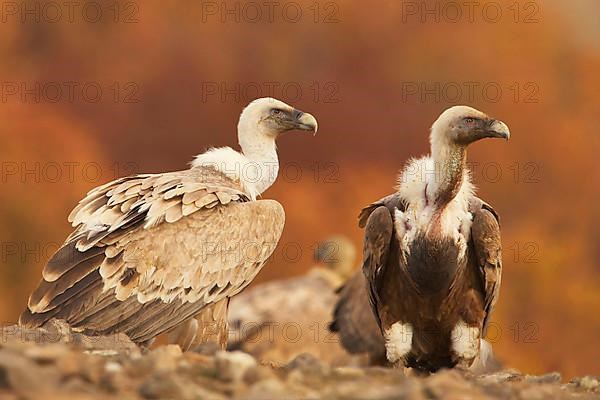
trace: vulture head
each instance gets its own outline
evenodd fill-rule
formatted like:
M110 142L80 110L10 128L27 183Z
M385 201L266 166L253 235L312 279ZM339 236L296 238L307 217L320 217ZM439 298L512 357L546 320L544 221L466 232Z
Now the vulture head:
M341 277L345 280L351 276L356 268L355 262L356 260L356 250L354 244L346 237L342 235L334 235L323 242L319 243L315 253L316 261L322 262L327 268Z
M253 101L242 111L238 126L238 134L241 143L247 140L253 140L260 139L260 136L275 139L282 133L294 130L306 131L311 132L316 134L318 126L316 119L312 115L296 109L289 105L283 102L273 98L260 98Z
M508 126L503 122L490 117L483 112L467 106L453 106L442 113L432 126L430 139L432 148L441 148L441 146L453 146L451 145L465 146L484 138L501 138L509 140L510 132Z

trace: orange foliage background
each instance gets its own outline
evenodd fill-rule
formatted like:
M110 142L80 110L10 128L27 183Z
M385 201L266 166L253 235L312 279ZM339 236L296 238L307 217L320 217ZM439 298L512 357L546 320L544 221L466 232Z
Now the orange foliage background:
M502 218L505 266L502 291L493 329L496 354L508 365L534 374L556 369L569 376L600 372L600 217L597 157L600 150L600 31L596 22L600 6L595 0L520 2L517 23L509 2L498 2L504 13L496 24L484 20L481 10L489 1L480 2L471 23L466 14L456 23L429 15L409 15L402 1L316 3L312 0L295 1L304 13L296 24L282 17L283 1L270 22L265 14L257 23L248 8L237 23L234 16L208 15L201 1L170 2L154 1L103 3L103 16L96 24L84 21L79 6L71 23L64 14L58 23L3 12L0 27L0 73L2 88L0 107L0 227L1 256L0 281L0 321L13 324L36 283L44 263L69 232L66 215L88 189L125 174L182 169L192 157L210 146L235 145L237 116L245 104L254 97L271 94L317 116L321 128L315 138L293 133L279 140L282 176L264 196L280 200L286 208L287 226L273 261L260 275L259 281L299 274L311 267L314 244L331 234L344 233L360 246L362 233L356 225L356 213L365 204L391 192L396 174L408 157L428 152L428 127L446 106L465 102L505 121L513 133L509 144L491 141L475 144L469 153L479 194L495 206ZM64 90L59 100L53 103L52 83L78 82L72 101ZM8 94L15 84L34 89L37 81L46 91L37 102L36 95ZM405 89L423 83L431 90L437 81L447 93L410 95ZM102 89L102 96L96 103L83 96L80 89L91 81ZM481 87L491 83L503 90L500 98L482 95ZM446 1L411 2L433 8L446 6ZM470 81L479 84L471 100L464 84ZM237 96L225 91L206 92L222 85L233 92L238 84ZM20 6L34 8L46 2L27 1ZM464 89L458 99L450 90L457 85ZM225 7L235 10L236 2L229 1ZM531 13L537 22L524 23ZM138 21L122 23L128 15ZM320 12L315 23L315 3Z

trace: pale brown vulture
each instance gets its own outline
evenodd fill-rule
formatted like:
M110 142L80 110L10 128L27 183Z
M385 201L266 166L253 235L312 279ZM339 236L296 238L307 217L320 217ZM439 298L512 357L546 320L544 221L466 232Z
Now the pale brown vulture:
M470 107L456 106L444 111L431 128L431 156L410 160L400 175L396 193L371 204L361 211L358 224L365 229L362 276L354 276L341 291L331 328L338 332L345 347L352 352L366 352L376 359L384 355L390 364L431 372L446 367L470 367L477 356L486 357L480 349L489 350L489 345L482 340L499 293L502 266L499 222L496 212L488 205L475 196L466 162L466 149L469 144L484 138L509 138L509 130L506 124ZM365 313L366 303L371 305L372 314Z
M198 156L187 170L157 174L138 175L119 179L92 190L70 214L69 219L75 229L44 268L39 286L30 296L27 308L20 317L20 324L30 327L42 326L52 318L64 320L75 329L94 336L125 332L135 343L146 344L158 335L188 321L206 307L218 304L226 306L228 299L240 292L253 280L275 248L283 229L285 216L282 206L274 200L255 200L277 179L278 163L275 141L279 134L292 130L317 132L316 118L275 99L263 98L251 102L241 114L238 125L239 152L228 147L212 149Z

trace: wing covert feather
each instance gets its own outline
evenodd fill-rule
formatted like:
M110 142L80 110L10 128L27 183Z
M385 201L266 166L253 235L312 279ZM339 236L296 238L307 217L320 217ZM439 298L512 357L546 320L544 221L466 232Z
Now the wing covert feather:
M338 333L342 346L352 354L369 353L372 359L381 359L385 354L384 342L381 332L369 303L368 287L366 279L362 271L357 271L343 286L338 289L339 299L334 310L333 317L333 321L330 325L330 330Z
M484 330L486 330L490 319L491 314L498 299L501 283L502 269L501 240L499 219L496 213L489 205L478 199L472 207L473 219L471 234L471 239L473 243L476 260L481 273L483 285L485 291L484 302L484 307L486 314L484 320Z

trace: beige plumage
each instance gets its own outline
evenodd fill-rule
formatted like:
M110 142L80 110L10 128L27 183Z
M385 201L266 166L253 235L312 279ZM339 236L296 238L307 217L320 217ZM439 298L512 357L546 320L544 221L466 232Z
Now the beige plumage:
M43 325L52 318L64 319L73 327L91 334L125 333L136 343L148 342L156 336L188 321L205 307L220 303L225 304L253 280L275 248L283 229L285 218L282 206L274 200L254 200L275 181L276 175L266 174L259 185L234 172L241 162L260 164L266 159L276 158L274 141L278 133L293 129L316 130L316 122L313 117L274 99L260 99L250 104L242 113L238 133L243 154L228 148L215 149L199 156L188 170L159 174L141 175L123 178L92 190L70 214L69 219L75 229L44 269L40 284L30 297L27 308L20 317L20 324L34 327Z
M205 307L199 314L185 322L169 333L169 343L178 344L185 351L192 349L199 350L205 346L209 352L215 349L225 350L228 342L229 325L228 322L228 311L230 299L226 298L218 302Z

